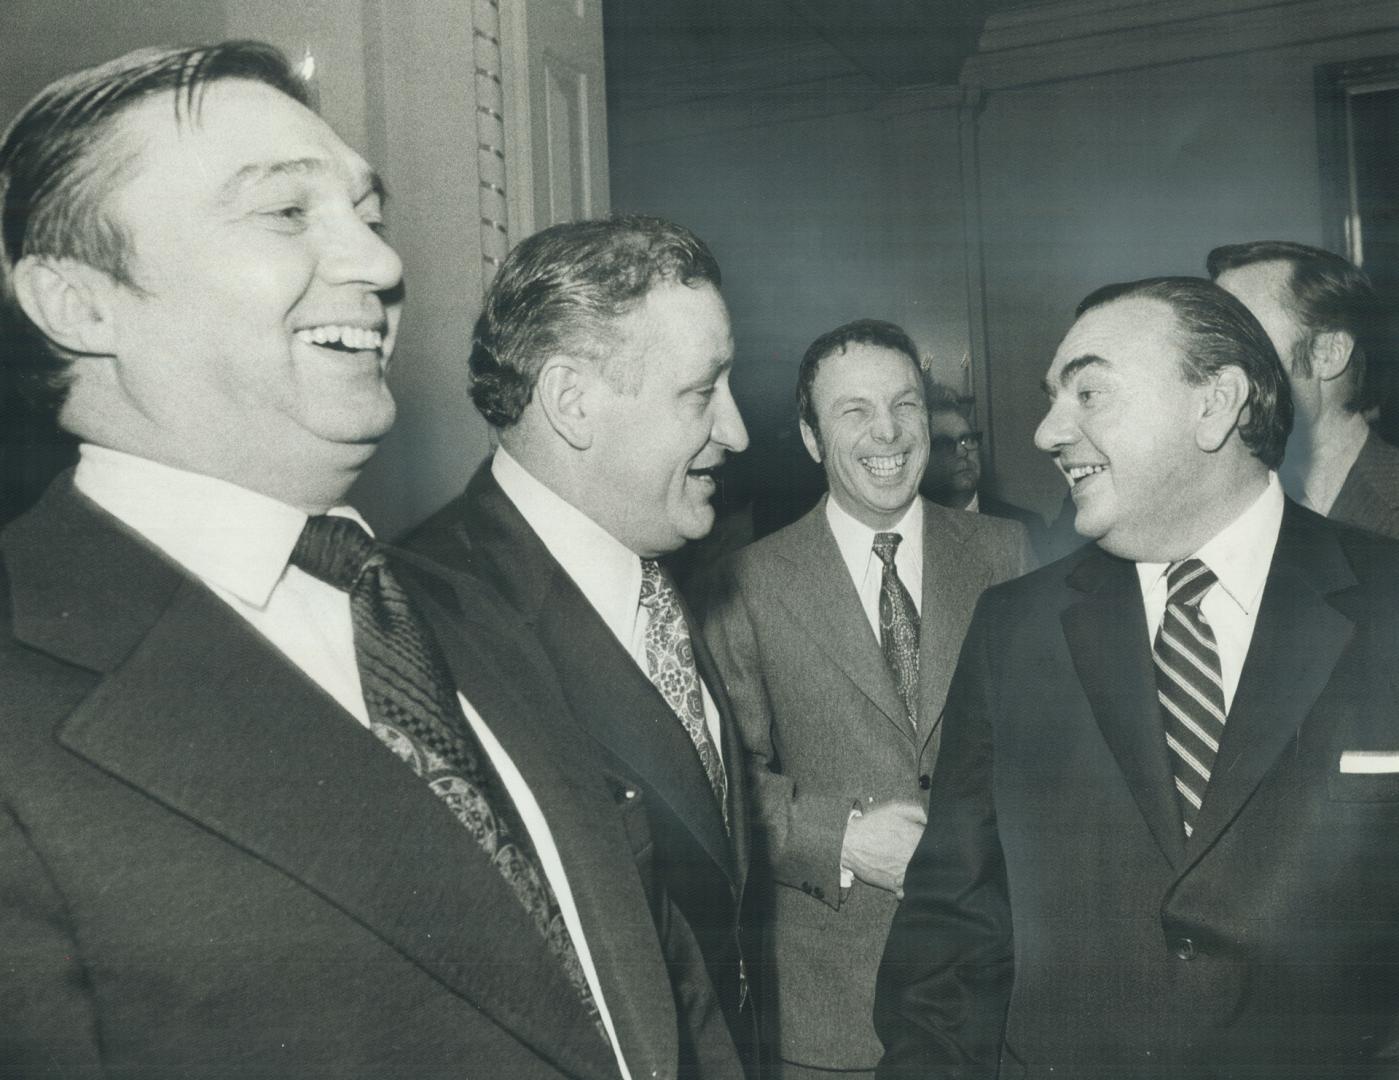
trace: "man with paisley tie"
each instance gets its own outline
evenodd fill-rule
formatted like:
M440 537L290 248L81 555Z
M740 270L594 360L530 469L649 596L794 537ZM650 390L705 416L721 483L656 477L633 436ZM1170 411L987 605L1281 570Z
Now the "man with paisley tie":
M759 1048L745 959L753 928L743 920L748 857L747 790L728 702L689 612L657 558L709 533L718 465L747 446L747 433L728 386L734 349L717 264L705 244L685 228L656 218L620 216L552 226L521 242L506 259L489 289L474 335L470 361L472 399L498 435L499 447L458 497L411 534L404 545L419 555L488 580L532 631L550 662L577 721L605 762L646 807L657 871L699 943L712 985L691 987L698 996L717 992L723 1019L753 1069Z
M1399 544L1323 518L1286 499L1277 474L1294 414L1287 377L1263 325L1228 291L1202 278L1160 278L1103 287L1084 299L1043 380L1049 408L1034 437L1071 486L1077 532L1093 541L1061 561L987 592L978 607L949 694L943 749L933 780L929 827L910 863L879 976L875 1022L886 1048L879 1080L940 1076L1189 1080L1243 1076L1294 1079L1399 1077L1399 882L1393 852L1399 816L1399 730L1393 674L1399 661Z
M880 1053L871 1020L876 965L901 888L905 865L923 830L930 775L938 750L944 694L973 606L983 589L1029 568L1028 538L1021 524L940 508L917 495L930 447L923 376L916 347L903 330L887 322L860 319L824 334L809 347L799 369L797 398L804 445L826 472L829 494L801 520L733 555L721 568L704 618L705 634L735 708L772 887L772 976L781 1077L870 1076Z

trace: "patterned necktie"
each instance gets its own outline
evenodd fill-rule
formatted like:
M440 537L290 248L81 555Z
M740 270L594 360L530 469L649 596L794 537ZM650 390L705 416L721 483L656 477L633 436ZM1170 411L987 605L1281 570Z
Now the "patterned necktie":
M920 618L912 597L898 575L894 557L902 538L899 533L877 533L874 539L873 551L883 564L879 601L880 642L884 656L894 676L910 722L916 726L917 719L916 707L919 677Z
M726 829L728 828L727 781L722 757L711 738L705 718L701 687L696 667L692 639L676 592L655 559L643 559L640 606L649 612L644 641L649 677L679 720L692 741L721 810Z
M435 636L415 613L374 540L353 520L335 515L310 517L291 555L291 564L350 594L355 654L372 732L440 797L475 840L497 872L501 874L556 958L603 1038L608 1038L555 896L512 799L471 727L465 722Z
M1172 565L1167 572L1168 600L1153 650L1158 694L1185 835L1190 837L1214 765L1226 719L1220 660L1214 635L1200 610L1200 602L1217 577L1200 560L1192 558Z

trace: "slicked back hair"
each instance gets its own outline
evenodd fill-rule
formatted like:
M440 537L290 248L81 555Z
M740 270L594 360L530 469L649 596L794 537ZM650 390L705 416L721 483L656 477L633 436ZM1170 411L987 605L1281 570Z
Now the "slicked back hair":
M721 287L721 275L717 262L704 242L684 227L659 218L637 215L620 215L551 226L522 241L509 253L488 291L474 330L470 364L472 401L487 421L500 430L517 423L532 397L539 373L548 357L561 354L580 356L598 365L612 384L626 390L638 389L644 374L623 351L617 322L638 308L652 289L663 284Z
M1235 297L1207 279L1190 277L1161 277L1110 285L1094 291L1077 306L1076 317L1117 300L1149 299L1163 302L1172 308L1181 347L1181 374L1187 382L1199 385L1229 365L1242 369L1248 383L1248 398L1238 429L1242 443L1271 470L1281 464L1293 420L1292 398L1285 371L1268 336L1252 313Z
M818 438L820 434L818 419L813 400L813 388L820 364L829 356L845 352L850 345L859 344L882 347L907 355L918 374L920 385L924 382L924 370L916 345L902 328L890 322L872 319L861 319L847 323L819 336L806 350L799 367L796 395L799 416Z
M1314 334L1343 330L1355 340L1349 366L1351 392L1345 407L1351 411L1363 411L1379 403L1379 390L1370 370L1373 363L1387 359L1388 337L1386 333L1384 307L1368 276L1344 258L1325 250L1290 241L1259 241L1217 247L1207 255L1206 270L1213 280L1226 271L1262 263L1281 262L1289 268L1286 294L1281 298L1285 307L1309 333L1300 339L1291 362L1299 375L1311 375L1310 348Z
M109 212L109 195L137 164L140 147L126 147L116 135L116 122L125 111L158 94L169 93L173 118L179 123L197 118L204 90L214 82L238 78L264 83L307 106L307 91L278 50L261 42L231 41L215 45L142 49L52 82L24 107L0 139L0 277L3 281L4 365L7 378L40 406L57 409L66 393L69 356L28 320L15 299L12 278L14 268L26 255L75 260L101 271L123 285L135 288L131 272L132 243L122 226Z

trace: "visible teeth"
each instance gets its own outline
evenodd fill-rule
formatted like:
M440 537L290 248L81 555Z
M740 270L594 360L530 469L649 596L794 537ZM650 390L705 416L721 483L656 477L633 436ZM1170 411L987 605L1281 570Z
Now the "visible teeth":
M1087 476L1107 470L1105 465L1076 465L1066 467L1064 471L1068 477L1071 484L1076 483Z
M295 336L305 342L318 345L339 344L349 350L379 350L383 343L383 335L379 330L347 325L322 325L295 331Z
M859 459L862 465L875 476L883 478L893 476L904 464L907 458L907 453L891 456L873 456Z

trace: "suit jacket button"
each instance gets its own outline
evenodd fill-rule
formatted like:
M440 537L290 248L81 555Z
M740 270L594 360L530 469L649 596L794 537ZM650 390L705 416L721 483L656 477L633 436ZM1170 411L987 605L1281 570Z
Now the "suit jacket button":
M920 789L927 791L931 785L930 775L925 773L919 776L918 782Z
M1173 953L1179 960L1188 961L1194 959L1196 955L1196 949L1192 940L1186 936L1178 939L1173 943L1172 948Z
M801 885L801 889L805 892L809 894L812 892L812 887L809 882L802 882Z
M824 889L820 886L816 886L812 888L811 893L817 900L824 899Z

